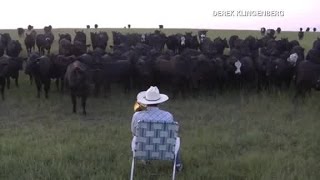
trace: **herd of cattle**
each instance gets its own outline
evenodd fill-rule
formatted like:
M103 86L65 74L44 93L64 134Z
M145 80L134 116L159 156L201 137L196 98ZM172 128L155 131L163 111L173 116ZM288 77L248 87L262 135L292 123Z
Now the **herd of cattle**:
M128 91L132 88L145 89L151 85L170 88L174 95L188 91L196 92L202 89L213 91L222 91L229 89L266 90L272 88L289 88L292 83L296 89L296 97L303 96L313 88L320 91L320 38L316 39L313 43L313 48L305 54L304 49L297 40L290 41L285 38L277 40L275 35L282 30L261 29L261 39L250 36L243 39L236 35L231 36L228 40L218 37L212 40L207 36L207 30L201 30L195 35L189 32L167 35L159 30L145 34L112 32L113 42L110 46L111 52L106 51L109 39L107 32L90 32L91 44L88 45L86 34L82 31L76 31L73 40L70 34L59 34L59 53L53 55L50 51L54 38L51 26L45 27L43 34L37 34L29 25L24 41L28 54L27 58L19 57L22 47L18 40L12 40L9 34L5 33L0 35L0 86L3 100L5 87L10 88L10 78L14 78L18 87L19 72L24 67L24 72L30 76L31 83L35 81L38 98L43 85L46 99L50 89L51 79L56 79L58 89L63 91L65 85L70 90L73 104L73 112L76 112L76 100L78 96L82 98L83 113L85 114L86 100L92 88L95 95L108 92L112 83L123 83L124 91ZM229 54L223 53L227 47ZM34 50L36 45L39 50Z

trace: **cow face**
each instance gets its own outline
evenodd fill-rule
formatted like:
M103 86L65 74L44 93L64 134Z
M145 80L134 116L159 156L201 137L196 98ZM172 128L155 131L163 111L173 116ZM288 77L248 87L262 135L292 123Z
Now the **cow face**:
M146 41L146 37L145 34L142 34L141 37L141 42L145 43L144 42Z
M236 68L235 73L236 75L240 75L241 73L241 69L240 69L242 65L242 64L238 59L234 64L234 65Z
M206 35L205 34L201 34L200 37L200 42L202 43L206 37Z
M291 54L287 59L287 61L291 66L295 67L298 59L298 54L296 53Z
M181 46L185 46L186 42L185 44L186 39L185 36L183 36L180 38L180 42Z

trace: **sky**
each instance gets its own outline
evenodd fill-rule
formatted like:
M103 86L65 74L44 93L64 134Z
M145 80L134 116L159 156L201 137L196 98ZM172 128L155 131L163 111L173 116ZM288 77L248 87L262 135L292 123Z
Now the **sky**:
M157 28L160 23L166 28L219 29L249 29L256 30L262 27L271 28L275 28L280 27L284 30L295 31L302 27L305 29L307 27L320 29L320 0L293 0L289 1L279 0L221 0L217 1L209 0L163 0L159 1L149 0L115 0L111 1L103 0L55 0L51 1L37 0L4 0L1 4L2 7L0 13L0 29L15 29L19 27L26 28L30 24L37 28L42 28L47 25L51 25L55 28L85 28L87 24L92 27L97 24L102 28L122 28L130 23L132 28ZM273 12L273 16L268 17L262 14L258 16L253 16L259 12ZM253 14L243 15L249 11Z

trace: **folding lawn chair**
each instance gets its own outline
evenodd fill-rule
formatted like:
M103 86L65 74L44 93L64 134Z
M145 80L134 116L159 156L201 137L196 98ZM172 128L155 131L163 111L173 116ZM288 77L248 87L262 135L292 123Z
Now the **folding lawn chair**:
M135 160L146 160L144 161L153 160L169 160L174 162L173 167L172 180L175 180L176 162L177 154L180 147L180 139L178 136L178 131L179 127L177 122L158 122L142 121L138 121L136 136L133 137L131 146L133 154L131 170L130 180L133 180L134 168L135 164Z

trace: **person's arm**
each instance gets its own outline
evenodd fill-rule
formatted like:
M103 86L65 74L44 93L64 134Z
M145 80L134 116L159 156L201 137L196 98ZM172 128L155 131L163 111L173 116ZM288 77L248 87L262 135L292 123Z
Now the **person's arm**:
M135 131L138 119L137 121L137 112L133 114L131 125L131 131L134 137L135 134Z

